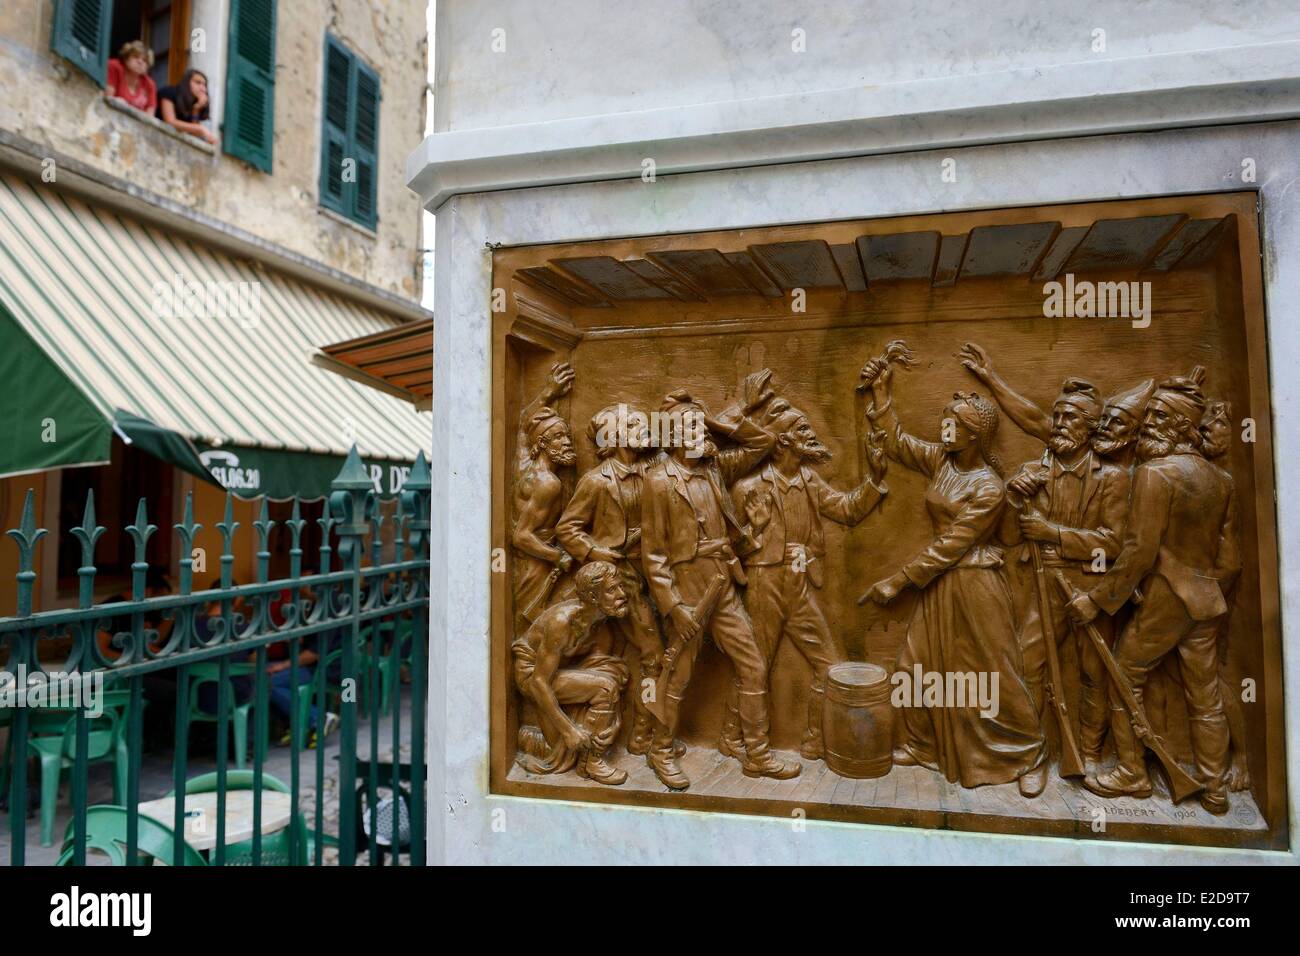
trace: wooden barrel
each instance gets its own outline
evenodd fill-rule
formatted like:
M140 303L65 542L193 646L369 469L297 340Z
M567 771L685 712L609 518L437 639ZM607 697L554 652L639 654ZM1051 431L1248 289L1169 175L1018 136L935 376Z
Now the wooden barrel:
M829 671L824 703L823 725L825 760L831 770L843 777L862 779L884 776L892 769L892 712L888 674L882 667L870 663L848 662L833 665Z

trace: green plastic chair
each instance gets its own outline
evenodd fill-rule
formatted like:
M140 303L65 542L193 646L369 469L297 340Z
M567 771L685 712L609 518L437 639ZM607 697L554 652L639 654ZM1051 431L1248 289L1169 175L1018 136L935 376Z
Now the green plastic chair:
M216 662L202 662L189 665L188 670L188 727L197 722L217 723L217 714L207 712L200 707L198 690L204 684L218 684L220 677L220 664ZM230 723L234 739L236 766L242 770L247 764L249 717L253 703L251 699L241 704L236 703L233 684L227 683L225 690L228 695ZM228 666L230 677L252 675L256 669L255 664L231 662Z
M370 668L375 665L367 649L371 625L365 625L360 629L356 651L358 703L363 713L368 713L369 695L369 678ZM298 685L295 701L298 712L298 725L306 733L309 726L311 708L315 701L316 695L315 670L312 679ZM342 694L342 684L328 678L328 670L342 658L343 648L339 646L327 652L323 659L319 659L314 666L326 670L326 701L335 701L335 711L342 709L337 702Z
M261 860L262 865L308 866L312 849L305 821L299 809L295 806L288 829L263 836ZM235 866L253 864L252 840L225 845L225 864ZM185 795L215 792L218 786L217 772L210 772L186 780ZM251 790L254 786L254 770L235 770L226 772L226 791ZM263 790L290 794L290 788L282 781L264 771L262 777ZM295 852L290 853L290 831L297 835ZM174 790L167 796L175 798Z
M400 681L400 662L408 661L408 649L414 632L414 623L412 619L401 618L396 621L389 619L379 622L378 648L372 648L370 644L371 624L361 627L357 658L360 672L357 676L362 689L358 699L364 713L370 715L372 711L372 703L369 699L371 669L377 669L379 681L379 714L386 715L391 713L394 674L391 669L391 658L393 653L401 653L397 677ZM384 651L383 642L388 639L388 649Z
M76 750L76 713L69 710L33 710L27 746L30 754L39 759L41 783L40 834L41 846L52 846L54 841L54 823L62 771L73 766ZM126 793L129 761L126 734L126 712L130 702L130 692L125 690L103 692L103 715L88 719L88 764L112 761L114 800L120 803Z
M395 621L385 621L381 626L381 633L390 635L390 642L387 653L382 653L369 664L379 668L380 688L381 695L380 710L381 715L390 715L392 708L393 679L400 680L400 670L401 664L410 662L410 651L414 636L414 620L410 618L400 618ZM395 653L399 655L398 667L395 674L392 668L392 657Z
M88 808L86 812L87 852L94 850L107 854L113 866L126 866L127 823L128 812L124 806L96 805ZM174 860L176 841L174 832L163 824L141 814L138 818L137 847L140 855L148 859L148 866L158 859L169 866ZM75 849L75 820L67 825L61 853L56 866L72 865ZM187 843L183 843L183 863L188 866L206 866L207 862L202 855Z

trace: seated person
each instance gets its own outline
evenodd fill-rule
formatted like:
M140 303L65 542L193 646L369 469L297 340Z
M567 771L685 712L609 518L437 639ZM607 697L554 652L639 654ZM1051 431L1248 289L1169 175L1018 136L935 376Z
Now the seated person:
M208 602L201 613L196 615L194 623L195 638L198 643L207 644L215 639L221 627L222 601L218 599ZM232 632L225 639L231 641L240 628L248 625L249 609L246 598L240 595L230 598L231 621L228 626ZM199 686L198 705L202 710L210 714L216 714L218 708L217 687L216 683L206 682ZM251 698L253 685L251 676L235 674L230 681L236 704L244 703ZM250 660L251 650L239 652L229 656L230 663L245 663ZM216 591L221 589L221 579L214 579L209 586L209 590ZM232 579L231 587L239 587L238 582Z
M328 632L323 635L306 637L301 640L298 661L297 681L299 686L307 685L313 687L309 715L310 735L306 743L309 749L317 745L322 728L319 724L314 680L315 666L323 654L327 655L336 643L338 632ZM268 661L267 672L269 676L269 697L271 708L282 716L288 726L280 740L282 747L291 744L291 710L296 705L297 694L291 682L291 661L286 654L283 659ZM326 711L323 726L323 735L330 735L336 728L339 721L338 715L331 711ZM329 671L339 671L337 661ZM338 679L327 672L327 679Z
M267 645L267 687L270 709L278 714L288 726L297 696L291 682L293 674L287 641ZM326 634L323 641L318 635L301 638L298 659L298 686L311 684L314 674L314 666L321 656L318 646L324 642L326 653L333 635ZM196 617L195 630L200 641L207 642L216 634L215 622L221 617L221 600L213 600L207 605L202 614ZM337 727L338 717L332 712L326 712L323 727L319 727L314 699L309 712L309 747L316 745L319 729L327 736ZM255 691L255 675L242 674L231 677L232 689L238 704L251 700ZM199 688L199 705L206 713L217 713L216 685L206 682ZM232 614L243 616L243 626L247 626L251 613L247 600L240 596L231 599ZM249 663L255 661L255 648L233 654L230 659L232 663ZM209 590L220 590L220 580L213 580ZM286 591L273 599L282 607ZM291 739L287 730L280 743L287 746ZM271 616L278 616L283 624L283 613L281 609ZM238 581L232 581L232 587L238 587Z
M181 132L197 137L215 145L218 141L215 133L206 125L209 119L209 104L207 78L201 71L191 69L186 71L179 84L159 89L157 95L157 116L169 125Z
M157 105L157 88L148 71L154 64L153 52L138 39L122 45L117 58L109 59L106 90L109 97L119 99L138 110L150 114L155 112Z

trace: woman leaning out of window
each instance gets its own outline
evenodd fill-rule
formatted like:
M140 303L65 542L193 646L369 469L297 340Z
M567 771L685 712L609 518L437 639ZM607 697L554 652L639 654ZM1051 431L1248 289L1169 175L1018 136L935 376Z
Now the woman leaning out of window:
M206 75L198 70L191 69L186 71L178 85L162 87L158 92L158 117L177 130L204 140L214 145L218 142L216 134L209 128L209 101Z
M151 114L155 111L157 103L157 90L155 82L148 74L154 60L153 53L139 40L125 43L120 50L117 58L110 59L108 63L107 91L108 97L120 99L136 109Z

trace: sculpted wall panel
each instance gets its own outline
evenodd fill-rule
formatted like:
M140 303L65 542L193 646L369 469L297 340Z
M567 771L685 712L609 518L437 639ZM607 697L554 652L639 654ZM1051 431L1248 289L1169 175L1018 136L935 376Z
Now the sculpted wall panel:
M496 251L493 284L512 292L494 327L495 413L492 789L505 793L928 826L1247 846L1280 846L1285 838L1277 591L1267 377L1253 207L1243 195L1059 207Z

